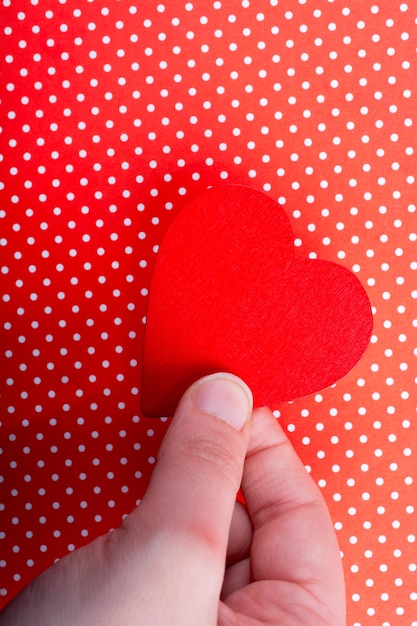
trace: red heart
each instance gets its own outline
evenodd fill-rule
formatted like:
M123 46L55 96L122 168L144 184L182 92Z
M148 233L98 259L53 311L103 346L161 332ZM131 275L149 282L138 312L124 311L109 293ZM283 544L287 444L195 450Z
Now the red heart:
M141 403L143 413L148 416L172 415L181 396L188 386L201 376L218 371L229 371L243 378L253 391L255 406L269 405L272 409L283 402L314 393L334 383L350 371L362 356L369 342L372 329L372 316L369 300L359 280L345 267L326 261L295 258L291 225L283 209L264 193L241 186L229 185L209 189L193 199L181 210L166 233L158 254L150 291L145 339Z

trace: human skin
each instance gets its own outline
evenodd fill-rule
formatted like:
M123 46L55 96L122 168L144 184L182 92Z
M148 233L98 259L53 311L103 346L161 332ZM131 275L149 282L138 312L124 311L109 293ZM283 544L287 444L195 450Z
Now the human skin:
M187 391L180 402L161 447L149 487L141 503L117 529L64 557L27 586L0 614L0 626L263 626L342 626L346 625L344 580L339 550L329 512L319 489L307 472L281 427L268 408L252 410L252 394L244 383L232 375L221 373L201 379ZM236 494L241 487L247 505L236 502Z

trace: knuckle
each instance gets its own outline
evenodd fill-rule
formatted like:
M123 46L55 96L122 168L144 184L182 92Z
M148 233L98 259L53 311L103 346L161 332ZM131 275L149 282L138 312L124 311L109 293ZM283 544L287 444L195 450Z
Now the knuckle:
M241 473L237 459L233 451L229 449L224 441L213 440L206 437L194 434L183 442L183 451L188 461L195 465L199 472L206 471L211 474L216 474L220 480L229 482L236 491L239 487L241 478Z

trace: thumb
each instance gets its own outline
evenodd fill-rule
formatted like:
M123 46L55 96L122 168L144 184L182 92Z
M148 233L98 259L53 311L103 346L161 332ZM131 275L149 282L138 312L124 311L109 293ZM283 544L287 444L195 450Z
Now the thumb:
M157 545L158 557L162 561L159 573L159 584L166 598L167 588L171 589L179 616L187 616L193 624L216 623L218 602L223 581L228 535L237 492L240 486L249 436L249 423L252 412L252 394L244 382L230 374L221 373L201 378L183 396L162 444L149 488L136 512L139 533L145 529L151 545ZM184 611L177 605L184 601Z

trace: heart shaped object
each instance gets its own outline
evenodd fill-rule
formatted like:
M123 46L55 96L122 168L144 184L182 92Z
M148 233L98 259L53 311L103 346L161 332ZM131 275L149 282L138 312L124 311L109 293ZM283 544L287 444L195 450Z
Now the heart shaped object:
M285 211L266 194L243 186L226 185L208 189L190 201L174 219L164 238L157 257L150 290L144 349L141 408L145 416L172 415L180 398L189 385L201 376L220 371L231 372L243 378L253 391L255 406L268 405L271 409L284 402L314 393L336 382L351 370L362 356L370 340L372 329L372 315L369 300L360 282L347 268L328 261L295 258L292 229Z

